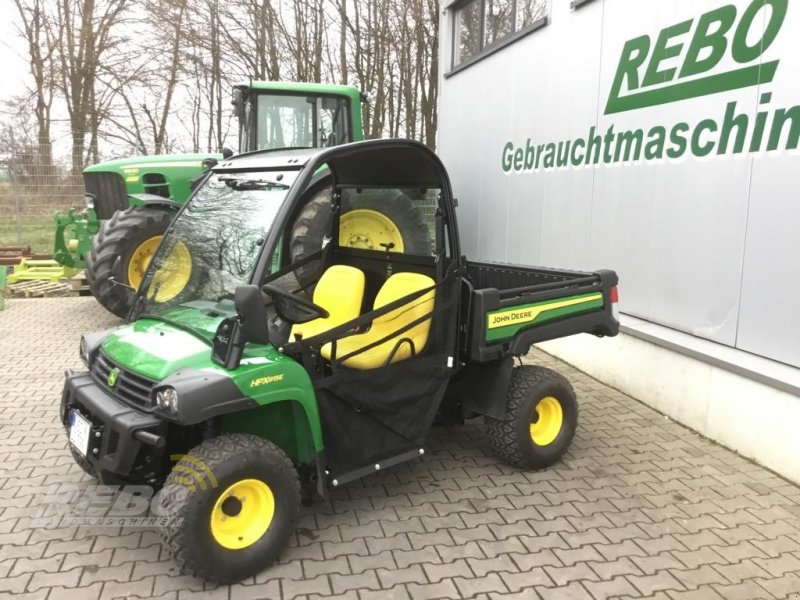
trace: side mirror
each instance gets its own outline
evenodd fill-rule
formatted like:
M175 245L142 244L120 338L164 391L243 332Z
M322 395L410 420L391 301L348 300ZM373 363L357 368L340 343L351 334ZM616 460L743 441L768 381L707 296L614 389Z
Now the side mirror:
M234 108L234 113L237 118L241 118L243 114L244 102L244 97L243 90L237 87L233 89L231 103Z
M226 317L219 325L212 340L212 361L228 369L233 369L237 368L241 359L244 344L241 340L241 332L238 316Z
M254 285L242 285L235 288L234 304L240 319L240 324L246 341L250 341L260 344L267 344L269 340L267 315L262 294L258 286Z
M214 158L204 158L201 163L201 167L203 171L207 171L212 168L218 164L218 160Z
M228 369L236 369L239 365L245 345L248 341L266 345L269 341L267 316L261 293L257 285L243 285L237 287L234 294L234 304L238 315L224 319L217 328L212 343L212 361Z

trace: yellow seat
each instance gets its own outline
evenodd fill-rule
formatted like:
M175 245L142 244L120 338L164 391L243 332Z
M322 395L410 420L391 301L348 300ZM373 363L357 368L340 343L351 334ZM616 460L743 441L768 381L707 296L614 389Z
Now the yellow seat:
M342 357L396 332L403 327L432 312L434 308L434 290L431 291L403 306L375 319L366 333L349 336L336 341L336 357ZM425 346L429 335L431 320L428 319L378 345L346 359L343 364L351 368L365 370L383 367L399 340L404 340L399 346L390 360L391 363L399 362L420 353ZM427 276L416 273L404 272L392 275L383 285L377 295L374 304L374 309L378 309L414 292L434 286L434 280ZM330 343L322 347L322 354L326 359L331 360L332 344Z
M291 331L290 340L296 340L298 335L305 339L312 337L355 318L360 314L363 301L365 278L363 271L353 267L344 265L335 265L328 268L319 280L313 294L313 302L329 312L329 316L325 318L319 318L300 324L295 324Z

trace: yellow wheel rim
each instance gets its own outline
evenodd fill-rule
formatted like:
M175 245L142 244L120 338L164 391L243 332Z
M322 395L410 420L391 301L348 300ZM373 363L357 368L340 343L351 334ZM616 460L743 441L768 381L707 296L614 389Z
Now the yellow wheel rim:
M148 266L163 236L158 235L147 239L138 246L134 251L128 264L127 275L129 285L138 290L140 286Z
M343 214L340 220L339 239L340 246L363 249L384 251L385 247L380 244L394 244L390 251L399 252L404 252L403 239L399 229L393 221L380 212L367 209L356 209Z
M182 242L178 242L170 251L161 267L154 275L147 293L149 299L153 299L154 294L156 302L165 302L177 296L186 286L190 278L192 270L192 260L188 247Z
M273 494L268 484L256 479L245 479L237 482L227 488L218 498L211 513L210 528L213 539L222 547L232 550L238 550L251 546L261 538L270 526L275 512L275 503Z
M554 441L561 430L564 418L561 403L554 397L544 397L536 406L537 420L530 425L530 436L535 445L544 446L548 445Z

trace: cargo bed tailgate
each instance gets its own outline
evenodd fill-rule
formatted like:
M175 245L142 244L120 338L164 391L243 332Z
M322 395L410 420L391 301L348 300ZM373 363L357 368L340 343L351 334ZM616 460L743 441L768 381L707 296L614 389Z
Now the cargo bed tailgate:
M467 308L462 315L462 322L466 336L466 360L485 362L511 355L526 354L532 344L580 333L590 333L600 336L612 336L618 334L619 324L614 311L618 278L614 271L581 272L519 266L497 263L468 261L464 292Z

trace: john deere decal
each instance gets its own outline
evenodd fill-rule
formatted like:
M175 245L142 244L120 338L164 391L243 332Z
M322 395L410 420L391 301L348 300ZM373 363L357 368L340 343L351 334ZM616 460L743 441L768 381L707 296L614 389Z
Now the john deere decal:
M513 337L518 331L533 324L558 318L563 316L603 308L603 296L600 292L551 301L545 301L512 308L489 312L487 316L486 331L486 342L491 343Z

